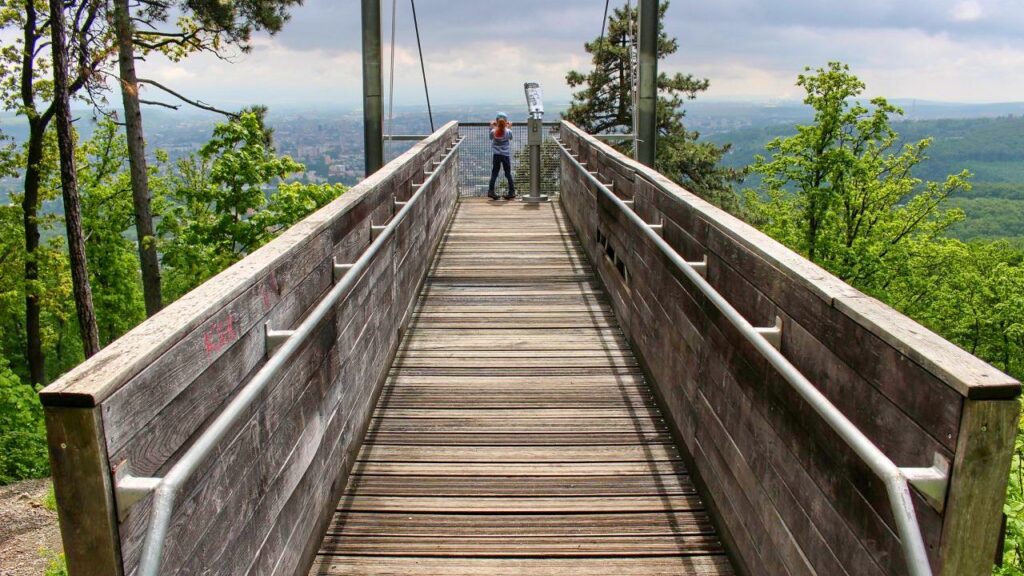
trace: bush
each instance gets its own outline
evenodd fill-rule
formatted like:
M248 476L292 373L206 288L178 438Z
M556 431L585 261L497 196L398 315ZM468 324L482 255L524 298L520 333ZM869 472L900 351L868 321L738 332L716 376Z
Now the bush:
M49 476L49 465L42 409L36 390L31 386L23 383L9 368L6 361L0 356L0 485L6 484L25 479Z

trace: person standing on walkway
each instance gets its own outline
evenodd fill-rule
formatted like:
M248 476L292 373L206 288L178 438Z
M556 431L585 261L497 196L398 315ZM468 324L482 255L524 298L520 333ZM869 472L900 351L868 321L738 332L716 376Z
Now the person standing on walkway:
M499 112L491 125L489 136L493 153L492 164L492 170L489 185L488 197L495 200L499 198L495 192L495 184L499 174L499 170L503 168L508 182L508 191L505 197L507 201L515 198L515 188L514 181L511 171L511 162L510 158L512 134L510 129L511 125L505 112Z

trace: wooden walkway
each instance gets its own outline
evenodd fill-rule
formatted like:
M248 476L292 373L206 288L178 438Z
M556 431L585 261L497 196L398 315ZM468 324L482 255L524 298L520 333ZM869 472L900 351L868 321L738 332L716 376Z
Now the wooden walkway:
M462 201L423 290L417 310L375 411L372 425L311 573L338 575L570 575L732 574L731 568L605 297L557 204L537 206L471 199Z

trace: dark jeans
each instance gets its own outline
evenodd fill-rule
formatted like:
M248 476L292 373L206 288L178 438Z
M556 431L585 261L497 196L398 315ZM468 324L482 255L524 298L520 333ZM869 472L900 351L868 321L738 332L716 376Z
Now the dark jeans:
M489 186L489 193L494 194L495 184L499 174L499 170L503 167L508 183L508 195L515 195L515 186L510 167L510 157L505 155L493 154L492 168Z

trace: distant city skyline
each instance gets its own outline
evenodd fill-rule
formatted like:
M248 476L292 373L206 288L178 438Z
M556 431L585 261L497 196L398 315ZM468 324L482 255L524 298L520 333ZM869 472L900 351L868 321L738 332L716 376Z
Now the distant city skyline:
M1024 101L1024 10L1018 0L863 0L857 3L814 0L718 0L714 2L673 0L664 23L668 34L679 39L680 51L662 64L662 70L710 78L711 88L702 98L714 100L791 100L801 96L794 82L804 66L820 66L831 60L845 61L868 85L869 95L960 102ZM432 98L436 105L519 101L524 80L539 80L551 101L568 101L571 94L563 79L567 71L591 66L582 44L598 36L604 3L599 0L521 0L512 4L473 0L421 0L417 6ZM273 105L332 104L358 108L361 94L360 3L352 1L307 0L277 37L256 36L253 51L227 62L203 55L175 64L150 55L140 66L140 74L162 80L210 103L228 107L259 102ZM424 103L409 2L398 2L395 105ZM389 58L391 4L384 2L385 63Z

